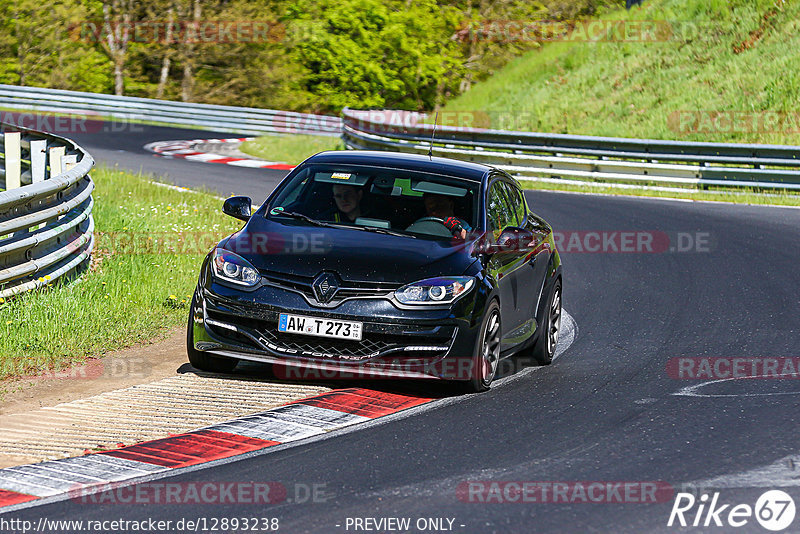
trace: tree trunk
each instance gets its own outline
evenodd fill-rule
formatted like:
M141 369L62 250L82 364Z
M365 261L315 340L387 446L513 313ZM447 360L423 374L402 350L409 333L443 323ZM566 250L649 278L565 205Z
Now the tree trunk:
M169 72L171 64L170 53L170 47L172 44L172 24L174 21L174 14L173 9L171 6L168 11L168 15L167 22L168 22L167 31L165 38L166 42L165 52L163 58L159 81L157 89L156 98L162 99L169 76Z
M119 0L113 0L111 4L104 2L103 6L104 20L104 27L107 31L106 50L113 64L115 85L115 95L124 96L124 74L129 38L129 34L132 6L130 0L124 4ZM122 24L112 16L112 11L115 16L122 12Z
M115 95L122 96L124 93L124 57L116 56L114 62Z
M196 49L194 43L187 42L185 48L182 85L182 101L187 102L192 101L194 94L194 66ZM200 0L194 0L193 21L199 27L201 12Z

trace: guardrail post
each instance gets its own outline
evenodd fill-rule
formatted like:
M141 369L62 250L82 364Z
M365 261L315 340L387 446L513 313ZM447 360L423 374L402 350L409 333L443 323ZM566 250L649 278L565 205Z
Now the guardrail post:
M6 132L4 135L5 173L5 187L7 191L21 187L21 136L20 132Z
M63 171L66 172L73 168L73 167L77 165L77 155L66 155L61 157Z
M57 176L62 174L62 159L65 153L65 147L56 147L50 149L49 153L50 173L50 178Z
M46 140L32 140L30 143L31 169L32 183L37 183L43 181L45 177L46 157Z

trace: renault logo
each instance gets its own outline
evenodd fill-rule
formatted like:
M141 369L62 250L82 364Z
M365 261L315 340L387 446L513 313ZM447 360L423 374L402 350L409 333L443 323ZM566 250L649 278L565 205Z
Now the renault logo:
M322 272L313 280L312 287L316 300L321 303L326 303L330 302L339 288L339 284L336 276L334 273L326 272Z

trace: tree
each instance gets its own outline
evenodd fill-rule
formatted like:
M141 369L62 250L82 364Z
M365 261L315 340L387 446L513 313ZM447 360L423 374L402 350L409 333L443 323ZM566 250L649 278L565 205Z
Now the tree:
M463 70L458 43L450 39L458 26L460 17L456 9L438 6L433 0L406 2L396 0L300 0L289 6L285 14L289 33L296 37L289 42L290 57L304 69L294 86L314 96L313 108L317 110L338 110L344 106L371 107L400 107L408 109L430 109L441 103L445 95L455 93Z

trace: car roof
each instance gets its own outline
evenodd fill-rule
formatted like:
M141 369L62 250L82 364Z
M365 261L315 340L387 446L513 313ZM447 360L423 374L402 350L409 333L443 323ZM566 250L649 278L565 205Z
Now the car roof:
M485 165L434 156L430 158L426 155L395 152L350 150L342 151L328 151L319 153L305 160L304 164L318 164L322 163L335 164L367 165L416 171L437 173L472 181L481 182L486 173L496 169Z

